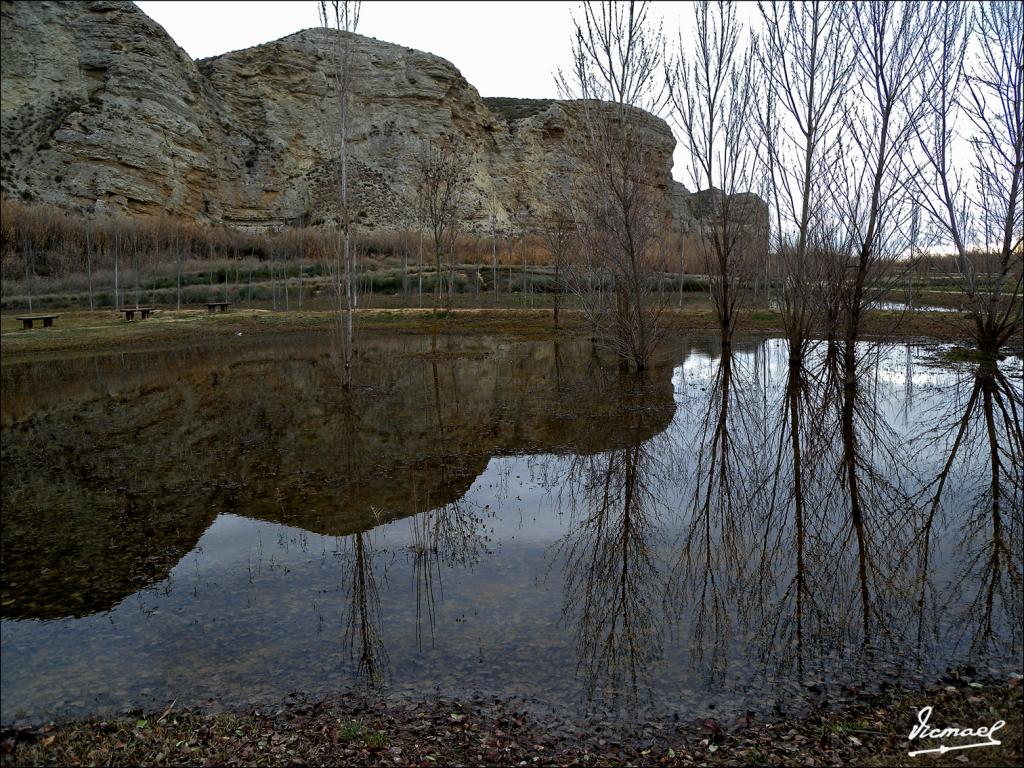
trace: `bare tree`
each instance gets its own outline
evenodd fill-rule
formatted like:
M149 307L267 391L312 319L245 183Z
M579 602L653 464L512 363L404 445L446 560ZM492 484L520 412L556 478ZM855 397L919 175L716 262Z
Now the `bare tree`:
M498 276L497 237L497 204L496 197L492 194L489 210L489 219L491 230L492 262L492 288L494 292L494 304L497 305L500 291Z
M982 356L974 371L971 392L959 414L942 409L936 425L925 434L926 443L945 447L945 458L933 481L923 488L928 507L914 541L918 551L921 606L927 601L925 580L934 549L933 532L937 527L949 480L959 475L961 485L985 487L985 492L955 506L957 525L969 533L966 543L978 546L959 571L963 584L978 584L976 596L966 608L979 623L971 646L984 646L993 642L993 617L1002 601L1014 627L1019 625L1021 573L1019 564L1023 457L1022 394L996 363L1001 346L1019 337L1021 327L1022 233L1024 229L1024 45L1024 10L1015 2L995 2L978 6L976 14L960 3L942 3L936 22L938 49L918 94L927 116L914 131L926 171L914 179L913 189L946 244L952 244L967 311L974 323L975 342ZM965 118L973 165L958 164L955 146Z
M350 386L353 352L353 312L355 305L354 275L351 236L351 217L349 205L348 146L353 81L351 62L351 38L358 26L361 7L360 0L318 0L321 25L332 51L332 75L335 79L335 91L338 103L337 124L337 179L341 236L339 270L342 284L338 285L337 277L332 281L338 288L338 294L344 292L344 315L338 312L344 364L344 384Z
M559 314L561 294L563 290L563 284L564 272L569 262L569 256L576 238L576 230L573 221L558 211L549 226L544 230L544 237L547 245L548 253L554 267L553 292L553 320L555 328L559 328Z
M582 5L582 19L574 19L573 71L559 73L560 90L565 98L578 100L572 107L581 122L581 165L573 176L572 207L584 256L583 273L570 276L594 331L624 359L640 370L647 368L659 336L663 303L657 280L664 271L666 217L653 182L657 174L651 149L655 136L647 113L658 114L665 105L665 86L662 74L664 39L660 28L650 18L647 2L588 3ZM612 296L604 295L606 284Z
M409 274L408 265L412 239L412 232L408 229L403 229L401 236L402 264L401 290L402 292L403 304L407 299L409 287Z
M757 253L750 243L760 204L746 193L751 189L755 157L754 112L758 99L752 53L741 46L742 28L733 2L695 2L696 44L692 58L683 53L692 46L679 37L679 55L666 66L674 115L690 158L690 173L699 195L696 199L710 222L702 228L697 239L707 271L723 344L730 346L735 329L743 282L751 276Z
M171 230L169 246L173 254L175 261L176 291L176 309L180 311L182 303L182 276L185 259L191 248L191 235L188 229L182 225L181 221L176 218L167 222L167 227Z
M93 261L93 255L95 235L94 221L86 220L84 224L87 277L89 306L90 310L94 309L93 287L92 283ZM179 306L180 304L180 275L179 277Z
M434 318L441 301L443 267L442 256L446 250L452 251L459 224L460 208L464 186L468 183L467 172L469 165L469 155L451 137L443 136L438 139L425 143L415 158L418 181L418 208L421 220L431 235L436 270ZM449 307L451 299L453 276L449 276ZM436 320L433 340L436 347Z
M755 53L765 88L762 110L757 119L760 134L759 155L765 169L773 217L770 244L778 266L773 291L789 341L791 360L802 359L804 347L814 329L820 307L819 287L828 281L828 260L824 258L827 196L839 152L843 112L842 97L848 85L852 67L846 24L847 7L841 4L807 0L800 2L772 2L759 5L765 28Z
M139 280L141 268L141 255L144 247L145 234L139 222L135 221L131 223L128 233L128 239L132 260L132 270L134 274L134 287L135 305L137 309L140 305L140 284Z
M810 392L807 356L827 302L830 266L834 261L824 235L827 192L836 162L843 114L841 100L851 75L852 63L845 26L846 6L809 0L805 2L775 2L759 4L765 30L755 51L765 94L757 121L759 132L759 159L764 168L772 212L770 244L778 268L769 288L780 312L787 342L788 372L785 401L779 425L783 433L777 455L776 476L788 468L791 480L793 529L796 550L795 579L792 585L798 639L802 639L805 604L814 605L806 577L806 542L810 512L806 503L810 473L805 466L804 454L814 422L808 402Z
M114 275L114 309L119 310L122 304L120 300L119 275L119 264L121 252L124 246L124 241L125 227L121 224L116 215L107 222L109 231L108 244L113 257Z
M422 309L423 297L423 243L422 232L417 229L417 263L418 285L418 306Z
M954 249L967 309L975 324L975 340L982 352L993 357L1002 345L1019 334L1021 328L1022 242L1024 235L1024 75L1024 14L1019 3L997 2L980 5L974 18L967 6L957 3L942 3L936 22L939 50L928 62L929 72L918 95L928 117L914 128L926 171L914 179L920 203ZM969 143L973 152L973 167L958 167L954 155L959 120L967 117ZM979 51L969 67L967 53L973 38Z
M22 226L17 229L17 240L24 266L26 288L28 296L28 308L30 312L33 311L33 300L35 268L35 245L33 241L32 232L28 226Z
M833 233L830 251L838 258L828 269L832 295L840 309L833 317L841 324L835 335L842 337L832 361L837 372L830 378L837 383L838 427L843 443L836 476L841 477L851 534L856 545L864 636L871 634L872 580L883 578L871 528L890 527L908 512L897 493L878 493L885 476L867 459L876 452L886 426L869 417L874 412L866 366L872 363L861 342L863 315L894 281L896 269L907 266L911 242L912 200L907 190L916 168L910 155L915 128L922 117L921 104L913 99L912 84L922 75L930 53L934 9L926 4L879 2L852 5L845 23L854 57L853 79L844 107L843 144L837 158L828 228Z
M838 157L843 161L836 188L835 222L852 254L851 263L842 265L847 274L843 308L845 317L844 339L848 347L860 337L862 317L872 302L892 283L895 268L907 263L913 206L908 187L918 170L911 156L912 140L924 114L922 103L913 97L913 84L924 74L932 50L934 9L926 4L887 2L853 4L846 23L855 57L854 85L845 106L844 146ZM846 373L852 375L852 360Z

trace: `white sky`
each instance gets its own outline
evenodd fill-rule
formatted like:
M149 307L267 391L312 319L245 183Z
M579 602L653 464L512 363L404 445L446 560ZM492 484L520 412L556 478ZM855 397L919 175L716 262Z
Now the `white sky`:
M569 12L578 4L567 2L385 2L381 0L367 0L363 3L358 33L432 53L451 61L483 96L557 97L553 72L560 66L567 66L572 26ZM140 1L137 5L164 28L195 60L275 40L304 28L319 25L316 0L248 2Z

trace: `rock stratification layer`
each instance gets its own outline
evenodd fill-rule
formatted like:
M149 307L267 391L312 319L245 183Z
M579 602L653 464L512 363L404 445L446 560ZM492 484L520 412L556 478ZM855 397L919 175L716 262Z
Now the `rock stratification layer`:
M245 50L194 62L157 24L130 2L4 2L2 6L2 189L6 194L78 210L181 215L202 221L256 229L329 221L337 218L334 169L337 155L336 33L313 29ZM353 215L365 229L395 229L410 225L415 196L415 159L427 141L446 135L458 142L471 159L462 212L467 229L489 229L493 209L499 228L543 225L563 202L562 187L578 166L579 106L569 101L483 99L451 63L437 56L358 35L349 36L353 81L350 145ZM655 176L651 180L659 204L677 231L688 232L696 226L692 196L671 177L674 136L663 119L643 115Z

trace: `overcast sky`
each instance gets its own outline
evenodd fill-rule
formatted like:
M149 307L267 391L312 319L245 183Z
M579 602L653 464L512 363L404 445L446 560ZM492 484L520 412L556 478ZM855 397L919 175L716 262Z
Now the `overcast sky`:
M578 4L563 2L386 2L368 0L362 4L359 33L436 54L454 63L483 96L557 97L553 73L560 66L566 66L572 27L570 13ZM271 41L305 28L319 25L316 0L297 0L293 2L229 2L145 1L136 3L157 22L194 58L202 58Z

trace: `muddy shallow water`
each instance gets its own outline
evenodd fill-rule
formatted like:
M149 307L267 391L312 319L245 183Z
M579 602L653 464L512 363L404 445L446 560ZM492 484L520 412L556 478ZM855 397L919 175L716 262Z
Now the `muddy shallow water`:
M241 705L369 687L393 696L502 696L575 712L593 710L691 717L714 711L794 712L850 690L933 678L951 665L1019 672L1021 647L1020 358L989 366L939 366L932 348L898 345L861 348L852 430L841 429L842 382L826 349L811 350L796 394L783 341L745 340L724 357L714 339L674 338L667 361L642 378L621 371L586 343L447 339L437 356L420 337L368 340L353 393L345 395L325 344L296 337L221 347L2 367L2 722L190 704ZM848 458L856 469L856 504L851 495ZM993 481L990 434L1000 461ZM800 504L794 492L797 462L802 475Z

